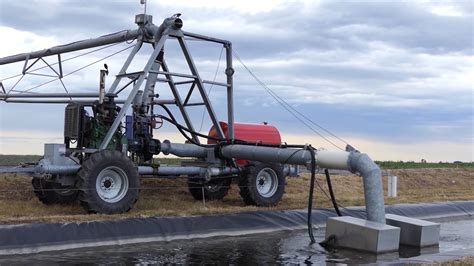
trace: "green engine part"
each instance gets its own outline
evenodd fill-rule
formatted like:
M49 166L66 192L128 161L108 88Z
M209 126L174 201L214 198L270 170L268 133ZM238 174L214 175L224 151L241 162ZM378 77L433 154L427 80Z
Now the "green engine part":
M98 149L99 148L109 129L109 126L104 125L101 121L100 117L97 118L99 119L92 119L91 124L91 135L90 148L94 148ZM122 135L123 135L121 130L122 126L122 124L120 124L117 130L113 136L107 147L107 149L113 149L113 150L117 149L117 145L121 145Z

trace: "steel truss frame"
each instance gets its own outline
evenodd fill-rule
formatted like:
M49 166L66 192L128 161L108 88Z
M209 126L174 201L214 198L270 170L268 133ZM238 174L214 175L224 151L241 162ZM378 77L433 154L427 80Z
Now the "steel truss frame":
M62 93L28 93L13 90L18 82L7 92L1 83L0 101L16 103L32 103L61 104L68 103L72 101L90 103L97 99L99 93L69 93L62 81L63 73L61 54L136 39L136 43L106 93L117 95L132 85L132 89L125 100L119 100L115 102L123 105L117 117L108 131L99 148L105 150L125 115L132 105L139 91L143 86L143 93L141 101L143 106L150 106L149 111L153 111L153 105L158 104L173 105L177 106L186 125L193 132L194 128L186 107L197 106L204 106L214 127L216 128L218 137L232 139L234 135L233 88L232 45L230 41L215 38L183 31L179 28L174 27L166 21L159 28L151 23L141 24L137 23L140 29L125 31L100 37L95 39L81 41L40 51L0 58L0 65L23 61L22 77L27 74L58 78L66 92ZM226 51L226 68L225 72L227 79L226 83L204 80L201 77L193 59L185 37L221 44ZM204 83L226 88L227 98L227 118L229 127L225 136L205 89ZM171 72L165 60L164 53L164 45L168 39L177 39L190 71L192 75L181 73ZM142 70L137 72L126 72L135 57L145 43L153 45L153 51L149 56L146 64ZM172 93L174 99L159 100L154 98L154 90L156 82L167 83ZM38 61L43 61L46 65L55 75L38 74L29 71ZM57 56L58 71L43 58L53 55ZM191 84L183 100L177 86ZM197 89L202 101L191 103L190 98L195 94ZM119 88L120 82L125 78L129 78L128 82ZM192 133L193 140L199 143L199 137ZM175 82L174 77L183 78L187 80ZM27 64L31 59L37 59L29 65ZM146 85L142 86L146 79ZM78 101L77 98L84 98Z

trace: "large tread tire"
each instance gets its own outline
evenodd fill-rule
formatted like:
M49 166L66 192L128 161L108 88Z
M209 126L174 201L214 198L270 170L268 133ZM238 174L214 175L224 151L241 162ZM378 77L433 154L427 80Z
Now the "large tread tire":
M200 184L197 182L188 179L188 188L190 193L194 199L199 200L203 200L203 186L204 188L204 200L220 200L224 198L228 193L229 189L230 189L232 180L230 179L213 180L209 182L204 184Z
M76 202L78 195L78 191L74 188L62 186L57 183L49 182L39 177L33 177L32 182L33 187L35 195L42 203L47 205L56 204L71 204Z
M78 178L79 200L84 209L90 213L114 214L126 212L130 210L138 199L140 182L137 166L124 154L115 150L103 150L92 154L84 162L78 174ZM113 199L105 199L98 193L101 193L100 188L97 187L97 184L103 184L99 178L106 176L102 171L117 171L127 184L119 187L120 194L117 197L115 202Z
M280 201L285 191L285 177L283 173L283 169L280 164L262 163L255 163L252 165L247 165L247 173L242 176L239 182L240 195L246 205L253 205L261 207L269 207L276 206ZM261 180L260 176L264 173L266 173L273 176L273 184L274 188L269 190L266 194L262 193L262 190L258 188L257 180Z

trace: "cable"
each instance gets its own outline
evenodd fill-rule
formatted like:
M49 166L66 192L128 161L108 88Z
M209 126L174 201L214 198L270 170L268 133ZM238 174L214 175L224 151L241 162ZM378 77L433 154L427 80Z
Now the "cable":
M329 171L326 167L325 172L326 180L328 185L328 189L330 194L332 203L335 210L338 216L342 216L342 215L338 207L333 190L329 173Z
M219 145L209 145L201 144L195 141L191 137L187 135L185 131L189 132L192 134L196 134L196 133L205 137L209 137L193 131L179 124L168 107L162 104L156 104L161 107L167 112L170 117L170 118L165 117L161 115L157 116L158 117L174 125L183 136L186 140L193 144L203 147L216 147Z
M217 138L205 135L198 132L193 131L180 124L175 121L174 120L162 115L157 115L156 117L160 118L176 126L176 127L181 129L192 134L196 135L200 137L206 138L211 140L220 141L227 141L227 139L225 139Z
M221 60L224 48L224 46L223 46L220 52L219 60L217 66L212 83L208 91L207 96L209 97L211 93L212 89L214 85L213 83L215 82L218 72L218 71L220 67ZM206 108L203 108L203 110L202 114L200 127L198 131L199 133L202 130L203 124Z
M298 114L305 119L314 125L318 127L337 139L347 144L349 144L344 140L318 124L297 110L289 104L272 90L255 75L246 65L235 50L233 50L233 54L240 63L258 83L283 107L298 120L312 131L337 148L341 150L344 150L333 142L331 141L309 125L302 119L296 114Z
M310 146L308 146L307 149L311 154L311 178L309 196L308 202L307 221L308 232L311 243L312 244L316 242L315 239L313 232L312 221L312 205L313 201L314 185L315 181L316 163L315 154L314 149Z

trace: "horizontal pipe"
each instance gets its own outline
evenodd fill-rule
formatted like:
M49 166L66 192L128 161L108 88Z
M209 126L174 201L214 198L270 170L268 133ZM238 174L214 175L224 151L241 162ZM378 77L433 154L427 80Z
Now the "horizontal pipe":
M44 164L40 164L35 167L35 173L44 174L65 174L63 175L73 174L77 173L81 166L79 165L58 165Z
M241 171L237 168L227 167L221 168L213 167L205 168L207 167L184 166L161 166L157 167L145 166L139 166L138 169L140 175L155 175L159 176L180 175L198 175L204 177L217 176L221 175L236 174Z
M351 152L319 150L315 152L316 165L320 168L347 170L360 173L363 179L364 192L367 216L367 220L385 224L385 216L383 190L381 172L380 168L372 161L368 155L360 153L356 151ZM286 164L299 164L308 165L311 161L311 155L309 151L301 149L286 149L269 147L238 145L229 145L221 148L221 155L226 158L234 158L259 161L264 162L276 162Z
M83 40L42 50L29 53L24 53L1 58L0 59L0 65L1 65L28 60L54 55L70 52L101 46L131 40L137 38L141 34L141 30L137 29L135 30L127 30L91 39Z
M212 37L202 35L188 32L183 31L184 36L190 37L201 40L207 41L224 44L228 44L231 42L229 41Z
M161 152L166 155L172 154L173 155L180 157L192 157L203 158L207 157L208 153L211 149L192 144L184 144L172 143L168 140L164 140L161 144Z
M174 76L186 78L195 79L198 77L191 75L182 73L168 72L164 71L160 71L150 70L149 73L165 75L169 75Z
M204 80L203 79L202 83L207 84L218 85L216 86L230 87L230 85L226 83L212 81Z
M254 146L244 145L230 145L222 147L221 151L222 155L227 158L235 158L265 162L275 162L285 164L291 164L308 165L311 161L311 154L308 150L300 149L291 149L271 147ZM321 168L345 170L350 170L350 167L348 163L349 159L349 152L341 151L332 151L320 150L316 152L316 164Z
M31 173L31 174L35 172L35 167L21 167L18 166L14 167L0 167L0 173Z
M12 94L0 94L0 100L4 99L21 98L90 98L99 97L99 93L16 93Z
M0 99L2 101L4 101L8 103L17 103L38 104L67 104L72 102L77 103L87 104L91 104L98 99L83 100L60 99L44 99L40 100L28 99L12 99L8 98L6 99ZM156 104L175 104L175 100L154 100L153 103ZM122 104L126 101L124 100L115 100L116 105L117 104Z

